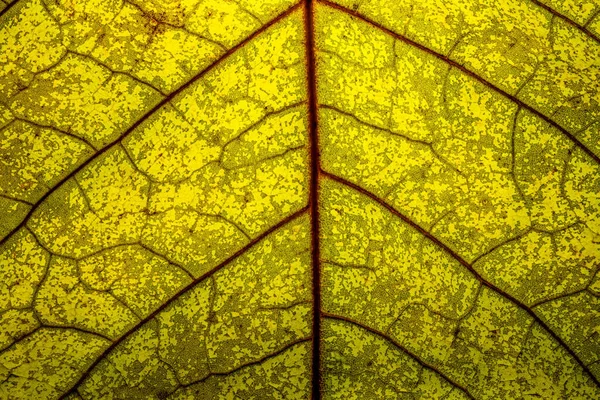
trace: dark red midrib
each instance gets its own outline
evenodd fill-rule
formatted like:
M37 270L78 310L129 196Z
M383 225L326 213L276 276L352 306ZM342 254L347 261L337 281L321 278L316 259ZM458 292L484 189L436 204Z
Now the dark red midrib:
M600 157L582 143L578 138L552 119L528 104L502 89L481 76L448 57L405 36L392 30L369 18L353 10L327 0L317 0L318 2L347 14L358 19L407 44L441 60L452 67L460 71L466 75L478 81L490 89L498 93L520 107L527 110L558 130L569 139L597 163L600 164Z
M76 392L78 388L87 378L97 365L109 355L116 347L169 306L175 301L189 291L193 289L200 283L228 265L244 254L271 234L308 211L308 206L306 206L290 215L255 238L231 256L212 269L182 288L158 308L137 323L121 336L115 340L90 364L77 382L58 399L62 400L65 399L70 395Z
M314 31L314 13L312 0L305 0L304 16L305 30L305 44L307 77L310 156L310 182L309 203L311 219L312 274L313 298L312 333L313 340L312 345L312 399L317 400L321 399L321 303L320 239L319 192L320 152L318 139L317 90Z
M580 366L583 370L598 387L600 387L600 382L591 371L589 368L558 334L557 334L536 314L534 310L513 296L484 278L473 266L448 246L440 240L411 219L379 197L354 183L347 180L337 175L322 170L321 174L328 178L352 189L376 202L424 236L471 272L472 275L483 285L505 298L530 315L536 323L542 327Z
M355 326L359 327L380 337L405 353L423 367L434 372L450 383L453 386L464 392L467 397L474 400L475 398L468 390L468 389L452 379L438 368L433 365L428 363L420 358L400 343L387 334L351 318L340 315L324 312L321 313L322 317L325 318L342 321Z
M117 146L139 126L145 121L165 106L179 94L204 76L245 45L267 29L287 16L300 7L302 3L297 3L255 31L243 40L216 59L212 63L165 97L136 121L116 139L102 148L66 175L33 204L30 209L21 222L0 240L0 247L6 242L19 230L24 227L35 212L44 201L53 193L61 187L74 176L103 154Z

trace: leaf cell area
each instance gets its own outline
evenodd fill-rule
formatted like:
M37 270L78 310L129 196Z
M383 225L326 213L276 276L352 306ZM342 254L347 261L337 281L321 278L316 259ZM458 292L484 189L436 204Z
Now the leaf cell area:
M596 0L263 0L0 0L0 400L193 399L600 399L600 3Z

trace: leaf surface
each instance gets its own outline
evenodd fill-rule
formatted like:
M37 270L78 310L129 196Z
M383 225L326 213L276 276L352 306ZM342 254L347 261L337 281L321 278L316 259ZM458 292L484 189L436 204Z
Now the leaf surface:
M598 144L600 76L599 5L591 1L534 0L446 2L413 0L401 3L377 1L151 1L76 2L19 0L0 6L0 308L0 397L8 399L183 399L252 398L397 399L600 398L600 148Z

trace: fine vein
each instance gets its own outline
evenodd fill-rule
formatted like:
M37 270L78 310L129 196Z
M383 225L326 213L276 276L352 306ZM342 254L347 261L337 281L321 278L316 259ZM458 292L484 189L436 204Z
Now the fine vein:
M171 304L183 295L194 288L201 282L210 277L248 251L271 234L303 214L308 210L308 205L284 219L248 243L231 256L209 271L194 280L175 294L168 300L155 310L128 330L127 332L117 339L99 355L80 377L80 379L73 385L71 389L61 396L60 399L64 399L69 395L75 392L77 388L89 375L96 366L121 343L127 338L137 331L146 323L151 320Z
M448 246L398 210L376 195L357 185L343 178L325 171L321 171L322 175L327 177L366 196L381 205L394 215L402 220L448 254L471 272L476 279L482 284L507 299L520 308L524 310L545 330L552 336L554 340L562 346L581 367L594 383L600 387L600 383L588 367L557 333L556 333L536 314L534 310L513 296L484 278L474 267Z
M174 91L169 94L158 103L135 122L115 140L108 144L65 176L36 202L33 205L21 222L7 234L4 238L0 239L0 247L13 235L25 225L43 202L53 193L61 187L74 176L103 154L119 144L132 132L146 120L168 103L176 96L223 62L230 56L267 29L290 14L302 4L298 3L259 28L242 41L230 49L212 63Z
M566 136L597 163L600 163L600 157L587 147L575 136L549 117L539 111L516 97L510 94L474 72L446 56L435 51L403 35L393 31L385 27L379 23L368 18L355 11L331 2L327 0L318 0L319 2L359 19L395 38L409 45L425 52L439 59L460 71L466 75L475 79L490 89L500 94L519 106L519 107L527 110L534 114L559 131Z

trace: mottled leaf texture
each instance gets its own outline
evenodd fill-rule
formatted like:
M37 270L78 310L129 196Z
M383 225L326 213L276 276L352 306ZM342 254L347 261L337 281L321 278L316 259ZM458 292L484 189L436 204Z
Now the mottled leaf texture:
M600 1L591 0L1 0L0 5L0 400L268 399L600 399Z

